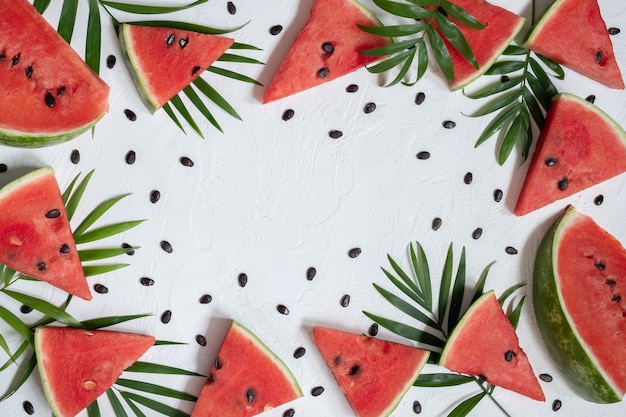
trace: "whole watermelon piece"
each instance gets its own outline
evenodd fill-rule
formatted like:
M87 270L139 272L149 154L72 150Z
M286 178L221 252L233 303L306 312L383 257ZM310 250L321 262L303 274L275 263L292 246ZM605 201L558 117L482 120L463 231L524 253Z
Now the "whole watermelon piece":
M580 213L570 205L547 232L538 249L534 267L533 284L533 301L537 323L549 351L574 390L586 400L599 403L612 403L621 401L626 390L626 296L626 251L619 241L596 223L592 218Z

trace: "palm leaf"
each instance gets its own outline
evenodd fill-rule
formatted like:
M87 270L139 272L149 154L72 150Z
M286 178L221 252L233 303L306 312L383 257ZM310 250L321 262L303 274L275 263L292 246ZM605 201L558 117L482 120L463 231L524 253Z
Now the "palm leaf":
M360 54L367 56L384 56L393 54L399 52L403 51L416 45L419 39L410 39L399 42L391 43L387 45L372 48L364 50L359 50Z
M208 83L204 79L199 77L193 83L203 94L219 107L226 112L236 119L241 120L240 116L230 104Z
M101 22L100 11L98 3L98 0L89 0L89 12L87 26L85 53L85 61L94 72L99 73L101 52Z
M104 274L110 272L127 267L130 264L123 264L111 264L95 265L83 266L83 271L86 277L90 277L92 276Z
M31 345L33 344L34 336L32 330L14 314L10 311L1 305L0 306L0 318L11 327L26 341Z
M185 120L200 137L205 138L200 129L184 104L179 95L175 95L169 102L174 106Z
M514 328L517 328L521 314L521 311L525 300L525 296L523 296L519 302L507 315L508 318Z
M389 280L399 289L406 295L409 297L419 305L427 309L427 304L425 300L417 293L411 288L406 285L405 284L383 268L381 268Z
M8 368L9 366L14 365L18 365L17 361L30 345L29 341L24 341L18 348L9 358L5 363L0 366L0 372L1 372Z
M187 413L165 404L141 395L125 391L119 391L124 399L131 402L142 405L152 410L170 417L190 417Z
M257 85L262 86L262 84L256 80L252 78L236 72L222 68L213 66L210 66L206 71L212 72L225 77L240 81Z
M10 385L7 390L0 398L0 402L4 401L16 392L28 379L34 370L37 364L36 357L33 351L30 356L20 367L19 371L14 377Z
M33 5L40 14L43 14L48 7L51 1L52 0L34 0Z
M445 341L427 332L415 328L399 322L381 317L364 311L363 313L369 318L381 326L394 333L406 338L420 343L438 348L443 348Z
M446 0L440 0L439 3L441 7L446 13L454 18L463 24L473 29L480 30L486 27L486 25L477 20L475 17L465 10L458 6Z
M75 238L81 235L103 215L113 206L119 201L124 198L131 194L124 194L107 200L101 203L89 213L81 223L74 230L73 234Z
M478 64L471 48L459 28L447 18L440 13L435 13L434 16L438 26L444 36L457 51L476 69L478 69Z
M170 118L180 129L182 131L186 134L185 130L182 125L178 118L172 109L169 103L166 103L162 108Z
M475 147L479 146L496 133L512 122L513 120L521 110L519 105L515 104L510 106L499 113L497 117L493 119L483 131L475 143Z
M209 0L198 0L189 4L181 6L158 6L144 5L120 3L106 0L98 0L104 5L120 11L137 14L165 14L188 9L207 2Z
M498 302L503 306L507 299L518 289L526 285L525 283L517 283L508 288L502 293L498 299Z
M457 273L455 279L449 304L448 317L448 331L451 331L459 321L461 316L461 309L464 297L466 268L465 248L463 248L457 269Z
M217 129L221 132L223 132L221 127L215 118L192 87L188 86L183 89L185 94L189 99L208 121Z
M428 37L431 49L441 71L447 81L450 82L454 79L454 70L449 52L443 41L440 34L430 25L427 30Z
M138 247L122 247L118 248L110 248L94 249L78 250L79 257L82 262L92 261L105 259L117 256L131 252L140 248Z
M432 310L432 289L431 280L428 263L425 253L421 245L416 241L417 252L414 250L412 242L410 245L410 252L411 262L415 276L418 282L426 305L425 307L430 311Z
M472 377L454 373L438 373L436 374L420 374L416 381L414 382L413 386L426 387L447 387L460 385L472 382L474 382L474 378Z
M526 112L522 110L516 116L504 136L498 155L498 162L501 166L505 162L511 153L517 141L527 130L527 124L525 124L528 119L525 116Z
M427 25L422 23L418 24L406 24L390 26L371 26L357 25L360 29L367 33L385 37L393 37L413 35L422 32L426 29Z
M128 415L122 404L115 394L115 393L110 387L106 392L108 400L111 405L116 417L128 417Z
M476 406L487 394L484 392L475 395L465 400L455 407L453 411L447 417L464 417L468 415Z
M137 361L132 365L124 371L129 372L144 373L153 374L176 375L204 377L204 375L178 368L165 365L139 361Z
M191 401L193 402L197 401L197 397L187 393L162 386L150 383L122 378L119 378L115 384L123 387L145 392L146 393L187 401Z
M475 288L473 296L471 300L471 303L475 302L483 293L484 289L484 287L488 274L491 267L495 262L496 261L493 261L485 267L485 268L482 272L476 285Z
M240 30L247 25L247 23L232 29L220 29L192 23L175 21L163 20L152 20L148 21L139 21L127 22L130 24L135 25L157 27L163 27L191 31L206 34L219 35L226 34Z
M493 64L485 73L487 75L501 75L525 69L527 65L526 61L516 60L507 61L499 61Z
M451 283L452 279L453 259L453 255L452 244L450 244L448 248L447 254L444 265L439 291L438 311L437 318L438 322L443 323L447 308L449 304ZM447 330L450 331L449 327Z
M70 197L68 192L68 197L66 203L66 211L68 220L72 220L73 217L88 184L95 170L91 170L83 179L78 185L76 189L72 192ZM73 190L75 182L73 181L70 185L72 190Z
M78 0L63 0L63 4L58 24L57 30L60 36L69 44L71 41L74 29L78 5Z
M496 111L506 107L511 104L518 101L522 94L522 90L514 90L498 97L491 101L486 105L482 107L477 111L470 116L477 117L492 113Z
M408 72L411 66L415 56L416 48L412 48L398 55L404 57L404 63L400 70L394 79L386 85L387 88L401 82Z
M224 53L216 60L222 62L231 62L238 63L253 64L264 65L264 63L256 59L240 55L228 53Z
M523 82L526 79L522 76L518 76L510 79L504 82L498 82L487 86L473 93L463 93L468 97L472 99L478 99L483 98L506 91L519 84Z
M401 311L414 318L424 324L434 329L439 329L440 326L433 320L421 311L414 307L410 304L399 297L379 286L375 284L373 284L376 289L388 302Z
M523 102L531 115L537 126L540 130L542 130L545 119L538 102L528 87L529 86L524 86L523 93Z
M76 244L82 244L104 239L127 231L137 226L145 221L145 220L140 220L121 222L100 227L84 233L75 238Z
M44 300L25 294L4 289L3 292L15 300L34 309L51 318L72 327L82 327L81 323L63 309L56 306Z
M82 326L83 327L90 330L94 330L118 324L136 319L150 316L150 314L134 314L136 315L113 316L104 317L93 319L85 320L81 322Z
M387 0L372 0L376 5L383 10L400 17L404 17L416 19L422 19L430 16L432 12L416 5L412 4L408 4L395 2Z
M377 74L378 73L383 73L397 66L409 58L413 55L409 49L398 54L392 56L374 65L367 67L368 72Z

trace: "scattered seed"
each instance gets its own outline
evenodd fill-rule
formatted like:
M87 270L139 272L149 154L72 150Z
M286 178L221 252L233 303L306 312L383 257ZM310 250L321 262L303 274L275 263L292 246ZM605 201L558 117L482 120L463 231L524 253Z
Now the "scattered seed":
M603 263L601 262L597 262L594 264L596 268L600 270L604 270L606 267L607 266Z
M306 278L308 281L312 281L315 277L317 272L315 267L309 267L306 272Z
M511 246L507 246L505 249L505 251L507 254L514 255L518 254L518 250Z
M343 136L343 132L338 130L332 130L330 131L329 132L329 136L334 139L337 139L342 137Z
M51 108L55 107L56 103L56 101L53 95L49 92L47 92L44 99L46 105Z
M65 254L69 253L70 251L70 249L68 245L66 244L62 244L59 250L60 253Z
M193 167L194 166L194 162L188 157L184 156L180 158L180 161L183 166L189 167Z
M0 173L4 173L7 172L8 168L8 166L6 164L2 163L0 163Z
M565 177L558 182L558 186L559 190L563 191L567 189L568 185L568 179Z
M507 362L511 362L516 355L514 351L510 350L507 350L504 355L505 359Z
M195 338L196 342L201 346L206 346L206 339L205 337L201 335L197 335Z
M563 403L559 400L557 399L553 401L552 406L552 410L556 412L557 411L561 408L562 404Z
M33 71L33 67L34 66L30 65L26 68L25 72L25 76L30 79L32 77Z
M63 96L66 90L66 87L64 86L62 86L57 89L57 96Z
M136 161L136 155L135 151L131 150L127 152L127 153L125 156L125 160L127 164L131 165L135 163Z
M417 159L422 160L426 160L430 158L431 154L427 151L421 151L416 155Z
M283 417L294 417L295 415L295 410L292 408L290 408L284 411L286 412L283 413Z
M415 414L421 414L422 410L422 406L420 402L416 400L413 403L412 409Z
M317 396L321 395L324 391L324 389L322 386L318 386L311 389L311 394L316 397Z
M199 299L199 303L202 304L207 304L211 302L212 300L212 296L208 294L203 294Z
M350 258L354 258L358 257L361 253L361 248L356 247L354 248L353 248L348 251L348 255Z
M447 129L451 129L455 127L456 127L456 123L453 121L447 120L442 123L442 126Z
M442 219L438 217L434 218L431 225L432 229L436 231L437 230L441 227L442 223Z
M414 101L416 105L421 105L425 100L425 93L421 92L418 92L416 96L415 101Z
M280 304L276 306L277 311L281 314L284 315L288 315L289 313L289 309L284 305Z
M34 408L31 402L29 401L24 401L22 405L25 412L29 415L33 415L34 413Z
M601 64L603 60L603 55L601 51L597 51L595 55L596 62L599 64Z
M175 40L175 36L172 32L166 39L166 44L167 46L171 46L174 42Z
M271 27L270 26L269 33L272 35L277 35L282 32L283 26L281 25L275 25Z
M50 219L59 217L61 213L60 210L56 209L52 209L46 213L45 216L45 217Z
M586 97L585 100L591 103L594 103L596 98L596 96L594 95L590 95Z
M236 7L234 3L232 1L228 1L227 4L227 9L228 13L232 15L236 14Z
M124 112L125 115L128 120L133 122L137 120L137 118L136 113L129 109L125 109Z
M541 373L539 376L540 379L545 382L549 382L548 383L553 381L553 377L550 375L546 373Z
M254 389L251 388L246 391L246 398L248 402L249 403L253 403L255 400L256 395Z
M612 27L608 29L608 31L609 35L613 35L612 36L616 35L620 33L620 29L616 27Z
M189 39L187 38L180 38L178 42L181 49L184 49L187 45L189 41Z
M329 42L324 42L322 45L322 50L327 53L330 54L333 52L334 52L334 46Z
M359 88L358 85L354 84L351 84L346 87L346 92L350 93L354 93L358 91Z
M79 151L75 149L71 152L70 159L73 164L78 164L80 161L80 155Z
M342 296L340 301L340 305L345 308L346 307L349 305L351 298L349 294L346 294Z
M146 277L142 277L140 280L141 285L146 286L151 286L155 283L153 279Z
M244 287L246 286L248 281L248 277L247 274L243 273L240 273L238 277L238 282L239 286L243 288Z
M106 60L106 64L109 69L111 69L115 66L116 62L116 57L113 55L108 55Z
M616 281L614 279L608 278L605 280L605 284L609 285L610 286L614 286L616 285Z
M101 294L105 294L109 291L107 287L101 284L96 284L94 285L94 289L97 293Z
M29 306L23 304L20 308L21 313L26 314L27 314L33 311L33 308Z
M493 198L495 202L499 202L502 200L503 196L503 191L500 189L495 189L493 193Z
M128 250L132 248L132 245L131 245L127 243L122 243L121 247L129 251L126 252L127 255L132 256L136 253L135 252L134 250Z
M288 110L285 110L282 116L282 120L287 121L291 119L295 114L294 110L290 109L286 109Z
M368 334L373 337L377 335L378 333L379 327L377 323L372 323L374 324L371 324L368 330Z
M464 183L469 185L470 184L472 183L473 179L473 174L471 172L467 172L464 177Z
M557 159L553 157L550 157L545 160L545 164L548 166L555 166L558 161Z
M472 237L473 239L478 240L482 235L483 229L479 227L480 228L476 228L472 233Z
M617 302L621 301L621 296L618 294L613 294L611 298L612 301Z
M510 80L509 76L505 75L503 75L500 77L500 81L503 83L504 83Z
M20 54L14 55L11 61L11 67L12 67L18 64L20 60Z
M373 112L376 108L376 104L372 102L370 102L366 104L363 110L365 114L368 114Z
M294 351L293 355L295 359L301 358L306 352L305 348L303 347L299 347Z
M165 310L162 314L160 319L162 323L167 324L170 322L172 314L171 310Z
M150 200L153 204L159 201L160 197L160 192L157 190L152 190L150 194Z
M323 67L317 71L317 77L320 78L324 78L329 74L329 70L327 67Z
M593 201L594 201L594 204L598 206L603 204L604 198L604 197L601 193L600 195L596 196Z
M46 269L46 263L43 261L41 261L37 263L36 266L39 271L45 271Z
M201 70L201 67L199 66L195 66L192 70L191 75L194 76Z
M168 253L172 253L173 251L173 249L171 245L168 241L164 240L163 239L160 243L161 249Z

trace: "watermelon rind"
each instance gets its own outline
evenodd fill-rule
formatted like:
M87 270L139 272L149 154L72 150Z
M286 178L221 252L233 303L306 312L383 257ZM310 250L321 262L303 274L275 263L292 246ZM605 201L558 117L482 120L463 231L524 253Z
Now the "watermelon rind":
M92 128L106 114L102 114L100 117L85 125L70 131L50 133L32 133L0 128L0 143L11 147L30 148L41 148L60 144L71 140Z
M558 274L556 270L558 249L560 240L564 232L580 213L572 206L568 206L564 213L554 223L546 233L538 249L534 267L533 280L533 300L536 319L540 331L549 352L572 387L582 398L595 403L614 403L622 400L619 390L611 383L609 378L598 365L592 354L581 339L564 307L564 301L561 295Z
M0 189L0 199L9 194L14 190L20 188L24 184L28 183L36 178L43 177L50 174L54 175L54 170L51 166L46 166L32 171L14 180L1 188Z

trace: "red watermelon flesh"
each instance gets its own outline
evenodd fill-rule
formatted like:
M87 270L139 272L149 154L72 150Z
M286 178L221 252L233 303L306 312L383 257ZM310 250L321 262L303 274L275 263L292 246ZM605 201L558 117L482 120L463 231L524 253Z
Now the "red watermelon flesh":
M514 391L533 399L540 401L545 401L545 397L526 355L519 345L519 341L514 328L502 309L493 291L488 291L473 303L450 335L442 353L439 363L451 371L472 376L482 376L490 384Z
M598 107L583 99L570 94L562 93L554 98L541 133L514 211L516 215L520 216L618 175L626 171L626 131Z
M46 167L34 171L12 182L0 190L0 263L28 276L48 283L69 293L87 300L92 298L82 267L66 212L64 203L52 168Z
M297 37L265 92L263 103L268 103L319 85L343 76L379 59L380 58L362 55L358 51L386 45L390 43L389 39L364 32L356 25L373 26L381 24L372 14L355 0L316 0L312 8L309 20Z
M119 31L119 38L126 61L133 75L133 79L138 90L148 108L154 113L198 77L234 43L233 39L202 33L165 27L156 27L126 24L121 24Z
M293 375L282 361L276 356L253 334L237 322L233 322L219 350L206 382L202 389L192 413L192 417L250 417L296 399L302 396L301 390Z
M533 29L523 46L547 57L577 72L612 88L624 89L624 83L615 57L611 40L605 22L602 17L597 0L556 0Z
M333 329L316 327L314 331L314 341L333 375L356 414L361 417L377 417L390 415L404 395L416 380L429 357L428 351L401 344Z
M137 361L155 342L155 337L130 333L109 331L54 327L38 327L35 332L35 347L38 366L47 399L56 417L74 417L115 383L124 370Z
M466 86L486 72L521 30L524 24L525 19L501 7L495 6L484 0L453 0L452 3L464 9L486 26L482 29L474 29L469 27L449 16L450 21L456 24L474 53L479 69L474 67L442 36L449 52L454 70L454 78L448 85L451 90L456 90Z
M2 97L0 101L0 143L22 147L40 147L67 141L88 129L108 111L109 87L85 63L79 56L58 34L27 0L0 0L0 89Z

